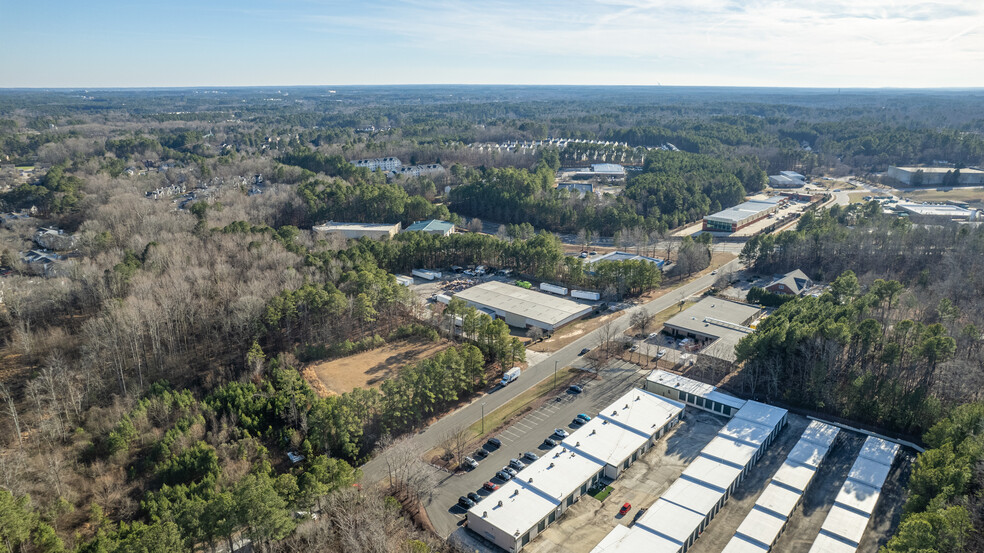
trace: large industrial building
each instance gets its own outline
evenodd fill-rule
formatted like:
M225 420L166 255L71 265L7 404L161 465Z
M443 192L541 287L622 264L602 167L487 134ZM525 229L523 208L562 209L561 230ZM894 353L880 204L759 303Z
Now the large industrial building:
M805 176L799 173L791 171L782 171L777 175L770 175L768 178L770 186L774 188L797 188L805 186Z
M944 185L948 172L950 176L958 170L953 168L941 167L890 167L885 175L907 186L935 186ZM978 169L964 168L959 170L955 184L964 185L984 185L984 172Z
M329 234L334 233L340 234L346 238L353 239L358 239L364 237L375 239L391 238L401 231L401 223L389 224L355 223L343 223L329 222L324 224L315 226L311 229L317 232Z
M760 220L777 211L785 200L782 196L762 199L750 200L726 209L714 214L708 215L703 218L703 231L735 232L755 222Z
M729 361L735 361L734 349L740 339L754 331L749 325L760 314L761 309L755 306L715 297L706 297L681 313L676 315L664 323L663 332L675 337L692 339L700 349L702 354Z
M980 211L949 204L898 202L895 207L898 213L906 215L915 222L965 221L974 221L980 219Z
M665 264L665 260L658 258L645 256L622 251L614 251L598 256L592 257L585 259L585 263L589 265L602 261L644 261L655 264L658 268L662 269Z
M453 296L463 300L469 305L488 313L494 313L496 317L504 320L508 325L519 328L537 327L547 331L551 331L586 315L593 310L592 306L561 297L543 293L496 281L490 281L458 292Z
M746 401L733 417L704 448L662 495L631 527L618 525L593 549L591 553L685 553L694 543L769 447L787 422L787 410L752 401Z
M557 519L595 484L603 478L614 479L647 451L681 419L684 405L635 388L600 412L597 416L567 437L563 441L468 511L467 523L470 530L506 551L518 552Z

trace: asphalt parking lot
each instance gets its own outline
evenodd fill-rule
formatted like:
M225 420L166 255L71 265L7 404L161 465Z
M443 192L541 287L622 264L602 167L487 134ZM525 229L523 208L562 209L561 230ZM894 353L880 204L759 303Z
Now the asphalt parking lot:
M648 371L627 362L616 360L602 368L599 378L586 381L583 392L579 394L563 391L554 399L527 414L496 435L503 443L497 448L488 444L484 446L490 454L484 459L478 459L479 467L469 471L452 474L440 472L437 484L424 505L430 519L438 533L443 537L449 536L465 518L466 510L457 505L458 498L470 492L477 492L483 498L491 493L481 488L484 483L490 481L501 485L503 481L495 477L495 473L508 464L511 458L520 458L527 450L539 455L551 449L543 443L559 427L571 432L579 427L571 421L581 412L593 417L603 408L633 387L642 387Z

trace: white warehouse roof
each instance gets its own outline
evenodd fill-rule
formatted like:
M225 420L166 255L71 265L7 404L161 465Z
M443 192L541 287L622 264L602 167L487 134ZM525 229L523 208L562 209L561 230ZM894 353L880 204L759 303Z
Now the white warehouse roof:
M634 528L618 525L593 549L591 553L636 553L640 552L653 553L679 553L680 545L668 539L640 528L637 524Z
M640 448L659 430L682 412L684 405L639 389L632 389L536 461L532 462L514 478L508 481L469 511L470 516L482 517L492 525L509 534L526 532L547 516L584 483L603 470L606 464L619 464Z
M772 481L800 491L805 491L815 474L816 470L815 468L787 459L775 474L772 479Z
M713 214L706 216L705 219L710 220L735 223L739 223L762 212L772 209L783 200L779 197L768 198L752 200L747 201Z
M475 305L484 306L510 313L552 326L557 326L586 314L592 310L592 306L583 304L553 295L542 293L501 282L491 281L463 290L454 296Z
M892 464L900 446L896 443L873 437L868 437L859 453L859 457L870 459L886 465Z
M873 513L875 507L880 496L880 489L857 482L847 480L842 487L835 499L835 504L839 504L869 514Z
M645 444L649 437L679 415L684 408L684 404L638 389L633 389L563 440L562 444L572 450L615 466L622 462Z
M679 548L688 541L694 531L705 519L705 515L697 512L688 507L684 507L665 498L665 493L663 498L658 499L636 523L638 528L663 538L671 539ZM719 501L722 494L716 493L714 501L715 505ZM686 481L679 480L674 484Z
M814 542L808 553L856 553L857 548L835 538L821 533Z
M749 513L738 528L736 535L765 546L769 546L782 531L786 523L785 517L778 517L761 509L756 505Z
M745 405L746 401L716 390L715 386L662 370L657 368L648 375L647 380L664 386L682 391L729 406L735 409L740 409Z
M870 518L866 515L850 510L835 504L829 512L821 527L821 533L826 533L841 537L852 543L857 547L861 540L869 522Z

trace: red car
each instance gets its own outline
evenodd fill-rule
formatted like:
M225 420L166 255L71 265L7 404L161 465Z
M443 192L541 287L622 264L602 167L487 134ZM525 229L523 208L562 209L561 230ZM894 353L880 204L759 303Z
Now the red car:
M619 515L623 516L627 514L631 508L631 504L627 502L623 504L623 505L619 511Z
M483 486L483 488L491 492L497 490L500 486L492 482L486 482Z

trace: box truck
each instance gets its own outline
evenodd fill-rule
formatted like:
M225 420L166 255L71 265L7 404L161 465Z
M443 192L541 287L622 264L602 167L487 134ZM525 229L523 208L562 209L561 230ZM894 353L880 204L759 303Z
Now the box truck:
M505 372L500 383L503 387L516 380L520 376L521 372L521 367L514 367L509 370Z

